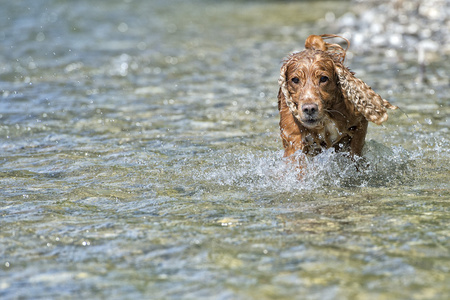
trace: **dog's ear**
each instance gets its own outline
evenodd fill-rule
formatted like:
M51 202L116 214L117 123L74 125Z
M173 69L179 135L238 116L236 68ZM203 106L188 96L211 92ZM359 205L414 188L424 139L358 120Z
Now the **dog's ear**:
M393 105L372 90L370 86L369 86L361 80L355 77L353 73L349 69L338 63L336 66L336 71L340 87L348 108L352 110L356 113L360 113L368 120L378 125L379 125L388 119L388 115L386 109L397 109L398 107Z
M285 98L282 92L281 88L280 87L278 94L278 110L281 111L282 107L282 101L286 101L284 100Z
M278 96L278 104L280 108L281 106L280 100L281 101L283 101L282 97L283 98L292 114L298 119L300 119L300 117L295 104L290 93L288 89L287 82L288 78L288 69L289 65L295 62L295 58L292 57L294 56L290 56L284 62L280 70L280 76L278 80L279 86L280 86L280 90Z
M290 94L288 90L287 83L287 70L291 59L289 58L286 60L285 60L280 70L280 75L278 81L280 88L281 93L283 94L286 101L288 101L291 99Z

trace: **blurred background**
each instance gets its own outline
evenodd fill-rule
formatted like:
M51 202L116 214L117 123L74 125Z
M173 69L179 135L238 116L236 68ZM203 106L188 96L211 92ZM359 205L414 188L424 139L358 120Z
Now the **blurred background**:
M0 299L80 298L229 299L445 299L449 291L450 256L449 205L449 140L450 0L322 1L107 0L103 1L30 0L1 2L0 17ZM383 126L370 125L364 155L370 166L358 172L353 161L328 150L312 161L306 177L299 181L294 169L285 163L279 135L277 101L279 70L284 57L293 51L301 51L309 34L340 34L351 41L346 65L389 102L400 107Z

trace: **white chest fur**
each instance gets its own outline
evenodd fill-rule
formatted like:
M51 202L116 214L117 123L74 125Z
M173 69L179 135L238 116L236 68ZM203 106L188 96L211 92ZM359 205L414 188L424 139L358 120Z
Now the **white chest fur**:
M331 121L326 122L326 125L324 129L324 139L331 143L332 145L336 143L339 139L340 140L343 134L339 130L335 123L336 122L329 120Z
M344 135L339 129L334 121L329 119L324 122L324 126L318 130L313 133L309 133L305 135L303 139L303 143L309 146L310 150L317 151L323 148L328 148L332 147L342 139Z

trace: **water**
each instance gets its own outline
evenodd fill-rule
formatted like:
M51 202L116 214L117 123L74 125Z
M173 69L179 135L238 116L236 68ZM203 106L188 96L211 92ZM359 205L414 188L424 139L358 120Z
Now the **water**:
M0 104L0 242L0 298L5 299L29 298L284 299L446 299L450 292L449 214L449 59L431 60L427 68L429 84L415 84L418 68L415 61L356 54L347 62L356 73L402 110L393 112L385 126L370 125L365 153L367 166L357 171L356 163L330 150L310 161L307 175L302 179L283 161L276 104L277 80L281 59L293 50L300 50L307 35L332 30L315 22L331 10L338 16L348 10L348 2L323 2L165 1L51 1L4 2L1 9Z

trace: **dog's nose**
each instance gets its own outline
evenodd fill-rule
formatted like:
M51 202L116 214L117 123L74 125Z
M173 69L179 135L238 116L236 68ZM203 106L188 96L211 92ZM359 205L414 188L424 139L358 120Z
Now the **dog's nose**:
M306 115L312 116L313 115L317 113L318 109L318 105L313 103L302 104L302 112Z

